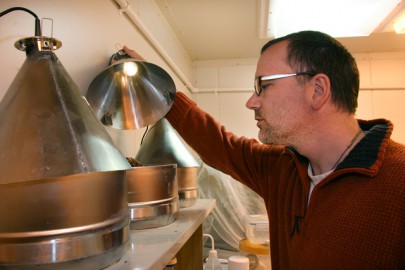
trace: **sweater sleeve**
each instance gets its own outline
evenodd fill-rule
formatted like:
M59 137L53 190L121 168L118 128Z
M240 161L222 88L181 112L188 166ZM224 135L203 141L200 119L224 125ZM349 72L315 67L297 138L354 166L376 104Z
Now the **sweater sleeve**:
M194 149L205 163L231 176L235 179L245 184L261 195L264 187L259 184L257 180L267 178L269 174L268 169L272 169L267 164L263 166L263 163L271 162L269 158L280 159L280 153L284 152L284 148L263 145L254 139L250 139L243 137L239 137L228 131L222 126L211 116L202 110L190 99L184 94L179 92L171 109L166 116L167 119L189 146ZM265 172L263 168L267 168Z

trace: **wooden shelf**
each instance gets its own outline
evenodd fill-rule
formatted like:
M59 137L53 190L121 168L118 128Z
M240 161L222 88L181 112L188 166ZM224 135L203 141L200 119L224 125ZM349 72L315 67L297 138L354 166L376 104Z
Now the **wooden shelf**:
M215 207L215 200L207 199L198 200L195 206L179 209L179 215L175 222L162 227L140 230L131 230L131 241L130 246L119 262L107 268L109 270L162 270L173 257L177 257L178 262L175 269L203 269L202 259L203 260L202 240L203 236L202 224L204 220Z

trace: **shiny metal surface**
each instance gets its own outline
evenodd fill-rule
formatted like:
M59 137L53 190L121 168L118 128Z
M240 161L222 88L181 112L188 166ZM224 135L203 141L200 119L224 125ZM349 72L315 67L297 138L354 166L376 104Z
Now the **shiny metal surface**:
M129 241L130 237L129 226L113 229L109 228L96 230L85 234L70 235L66 236L64 235L59 239L38 239L39 241L29 244L12 243L0 248L1 253L8 256L6 261L0 262L0 269L33 270L31 269L44 270L63 270L67 269L71 270L82 269L103 269L116 263L125 253L129 248ZM86 257L81 256L86 253Z
M198 189L196 188L188 188L190 189L185 189L179 190L179 207L181 208L185 208L190 207L196 204L197 203L198 195Z
M24 51L29 50L34 48L39 51L49 51L56 50L62 46L62 43L58 40L57 39L43 36L35 36L33 37L32 37L21 39L15 42L14 46L19 50Z
M126 171L126 178L128 191L127 195L128 205L130 210L131 222L131 229L141 229L163 226L172 222L177 218L178 210L178 184L176 176L176 165L170 163L169 165L153 166L147 166L135 167Z
M118 129L136 129L144 127L154 123L163 117L170 109L174 101L176 90L174 82L168 73L158 66L151 63L129 59L122 59L111 65L94 78L90 85L86 95L87 100L93 109L98 119L105 125Z
M179 208L186 208L195 205L197 201L198 197L198 167L178 167L177 170L178 187L179 201Z
M27 55L26 59L0 103L0 114L2 118L0 122L0 184L28 181L52 177L57 177L80 173L129 169L130 165L114 145L108 133L95 116L92 110L52 49L58 46L43 39L38 40L36 37L16 42L22 44L20 49L25 49Z
M126 177L128 193L127 196L128 203L137 203L148 202L146 203L177 197L178 182L176 176L176 164L167 164L169 165L146 166L134 167L130 169L126 170Z
M77 174L68 176L0 185L0 268L13 269L25 269L35 266L35 268L64 269L73 265L77 267L85 265L92 265L91 269L100 269L112 264L120 258L125 250L124 245L129 241L129 212L126 197L127 193L125 177L125 171L112 171Z
M151 202L147 204L135 203L129 204L131 222L130 225L130 229L146 229L150 228L161 227L171 223L175 221L178 216L179 202L177 197L157 202Z
M143 164L155 165L162 164L177 164L177 167L198 167L202 164L189 150L184 142L170 124L167 119L163 118L151 126L145 137L135 158L138 161Z
M192 153L174 129L167 120L168 119L163 118L153 125L145 136L142 144L135 158L137 160L141 163L150 165L163 164L177 164L177 174L179 201L179 207L182 208L189 207L196 204L198 196L198 182L197 171L202 162Z

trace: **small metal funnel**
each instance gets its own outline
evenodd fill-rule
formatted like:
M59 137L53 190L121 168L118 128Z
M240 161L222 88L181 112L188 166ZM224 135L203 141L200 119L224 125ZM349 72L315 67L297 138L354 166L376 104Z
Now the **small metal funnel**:
M201 160L190 151L175 130L165 118L163 118L153 125L147 133L135 158L137 160L141 163L147 165L156 165L177 164L177 175L179 202L179 207L184 208L192 206L196 204L198 196L198 177L197 175L198 169L201 165Z
M23 65L0 103L0 173L0 184L64 176L79 173L102 171L124 170L131 167L125 158L114 145L108 133L98 120L78 88L66 71L58 58L52 51L62 45L57 39L37 36L16 41L15 45L18 49L26 51L27 57Z
M179 168L200 167L201 163L197 159L190 151L174 129L170 124L167 119L163 118L150 128L145 137L135 158L137 160L143 164L152 165L177 164L178 169Z
M167 72L158 66L151 63L129 59L121 59L110 66L93 79L89 87L86 97L97 117L103 124L118 129L136 129L144 127L154 123L166 115L170 109L174 101L176 90L174 82Z

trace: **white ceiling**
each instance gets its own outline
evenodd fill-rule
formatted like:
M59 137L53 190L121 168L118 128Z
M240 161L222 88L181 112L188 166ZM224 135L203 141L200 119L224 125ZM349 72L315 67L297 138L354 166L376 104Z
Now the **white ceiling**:
M260 4L262 0L155 0L164 15L181 42L192 61L205 60L248 58L254 58L258 57L261 46L269 39L259 39L259 31ZM404 0L370 36L366 37L344 38L339 39L352 53L371 52L405 51L405 34L399 35L395 34L392 29L392 22L402 12L405 5L405 0Z

